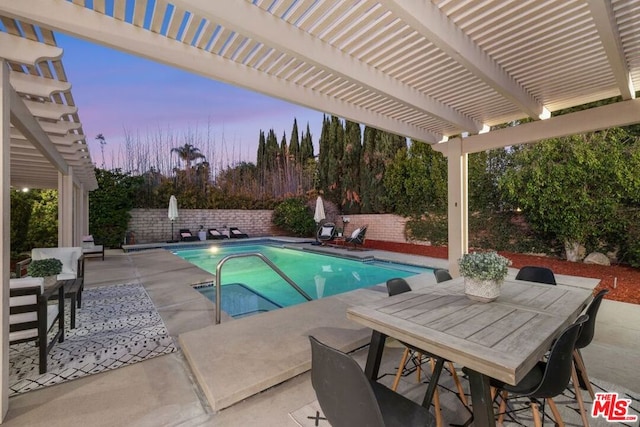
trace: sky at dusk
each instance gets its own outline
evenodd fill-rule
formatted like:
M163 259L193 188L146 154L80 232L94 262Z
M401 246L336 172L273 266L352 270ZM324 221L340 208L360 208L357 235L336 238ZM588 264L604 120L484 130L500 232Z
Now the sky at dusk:
M298 121L299 132L305 130L308 122L316 149L322 124L323 113L206 78L184 71L61 34L56 34L56 41L64 50L62 60L72 92L89 146L93 162L100 167L102 161L100 145L94 138L99 134L103 134L107 143L104 147L106 165L110 167L109 158L122 145L126 129L130 134L149 135L160 129L169 129L178 136L186 129L204 132L208 125L213 134L214 144L224 144L227 153L234 153L231 159L255 162L259 132L274 129L280 143L284 131L289 142L294 118Z

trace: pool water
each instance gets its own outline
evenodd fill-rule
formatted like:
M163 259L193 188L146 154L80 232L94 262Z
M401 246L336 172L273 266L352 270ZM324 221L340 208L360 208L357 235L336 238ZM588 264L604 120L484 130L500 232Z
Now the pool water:
M316 299L382 283L391 278L398 277L406 277L433 270L426 268L394 263L375 261L362 261L261 244L249 244L245 245L218 245L203 249L177 250L175 254L203 269L214 274L219 261L229 255L243 253L260 253L268 258L310 296ZM258 257L248 257L231 259L225 262L221 273L223 298L221 302L224 309L226 295L236 294L255 293L261 304L268 306L272 304L284 307L306 302L304 298ZM215 290L205 288L200 290L211 299L215 300Z

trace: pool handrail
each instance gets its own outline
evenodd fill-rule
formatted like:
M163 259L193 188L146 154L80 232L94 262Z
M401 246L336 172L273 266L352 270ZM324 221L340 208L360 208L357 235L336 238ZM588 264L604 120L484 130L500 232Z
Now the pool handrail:
M215 281L216 289L216 324L221 324L221 302L222 298L221 293L221 272L223 264L230 259L249 257L257 257L267 264L273 270L308 301L312 301L312 298L267 257L260 253L243 253L239 254L233 254L225 257L219 261L216 267L216 277Z

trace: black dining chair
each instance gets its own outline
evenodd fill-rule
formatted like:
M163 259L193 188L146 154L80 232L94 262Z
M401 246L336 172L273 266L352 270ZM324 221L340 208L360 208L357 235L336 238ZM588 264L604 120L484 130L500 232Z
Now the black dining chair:
M447 269L435 269L434 272L435 277L437 283L441 283L447 281L452 280L452 277Z
M588 419L582 396L577 387L583 388L588 391L592 400L596 398L590 382L584 362L580 350L586 347L592 342L594 335L597 314L603 298L610 290L604 289L598 292L584 313L589 316L588 321L584 323L576 342L573 354L574 370L572 378L576 392L576 398L579 404L581 415L584 420Z
M431 427L435 426L435 420L432 414L425 408L375 381L368 379L356 361L348 355L322 343L313 336L309 336L312 355L311 380L321 408L326 418L333 427L342 427L365 426L377 427L394 426L400 427L411 426L424 426Z
M552 285L556 285L555 275L551 269L545 267L535 266L525 266L520 269L516 276L516 280L521 280Z
M406 364L408 360L414 360L416 365L418 381L419 383L421 376L421 367L423 355L429 358L432 374L430 381L438 382L441 371L441 368L437 369L436 361L438 357L425 352L409 344L402 342L405 348L391 388L394 392L397 388ZM410 285L402 278L391 278L386 283L389 296L400 294L411 291ZM452 376L457 388L459 396L463 404L468 407L468 402L463 388L452 361L446 361L448 364L448 369ZM441 425L441 414L439 402L439 396L436 389L433 396L436 417L438 421L438 425Z
M539 400L547 401L554 417L556 425L563 425L562 419L553 398L563 392L567 387L572 376L573 367L572 356L580 330L588 319L589 315L581 315L575 322L567 327L553 344L546 361L540 361L530 370L518 384L514 385L507 384L491 378L490 385L500 391L502 398L499 414L498 423L502 423L506 407L507 393L520 397L526 397L530 399L530 406L532 410L534 422L536 426L542 425L538 405Z

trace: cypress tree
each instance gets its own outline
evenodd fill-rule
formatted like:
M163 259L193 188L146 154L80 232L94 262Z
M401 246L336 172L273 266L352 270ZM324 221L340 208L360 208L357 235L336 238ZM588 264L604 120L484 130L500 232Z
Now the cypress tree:
M294 122L293 127L291 133L289 145L289 154L292 158L293 162L296 164L302 164L300 153L301 154L299 139L297 121L294 117Z
M341 193L342 199L341 203L345 211L351 213L358 213L360 206L360 188L361 184L360 179L361 156L362 152L361 131L360 125L347 120L345 126L344 151L343 149L342 164L343 171L342 178L342 188Z
M303 133L303 135L300 150L300 158L302 164L306 164L309 159L313 160L315 157L313 144L312 140L312 136L310 132L309 124L307 123L306 129L306 133Z
M319 153L318 157L319 171L319 184L321 189L327 189L329 185L329 177L328 173L329 169L330 145L330 129L331 123L329 119L326 115L323 115L323 121L319 143Z

